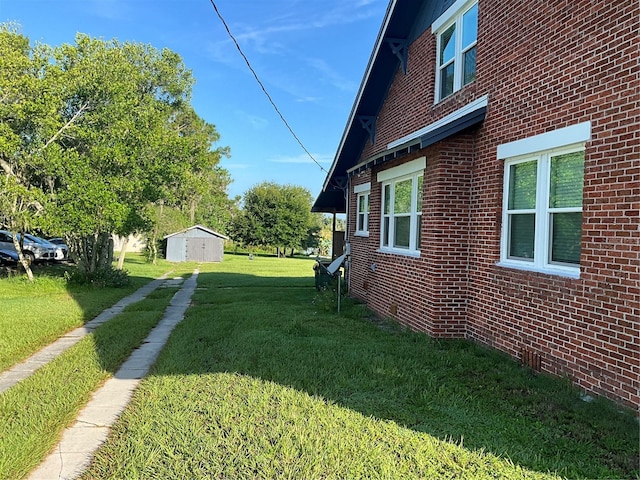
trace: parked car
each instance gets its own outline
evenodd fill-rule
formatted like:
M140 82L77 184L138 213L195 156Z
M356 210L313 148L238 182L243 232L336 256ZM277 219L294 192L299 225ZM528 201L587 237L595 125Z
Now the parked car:
M23 243L23 255L31 262L46 261L55 260L56 252L55 248L49 247L43 244L31 240L25 236ZM5 230L0 230L0 249L16 252L15 246L13 242L13 235L9 232ZM20 238L19 233L18 235L18 241Z
M66 245L62 245L56 244L50 241L32 234L25 234L25 238L31 241L42 245L47 248L53 249L55 253L55 261L61 261L66 259L68 255L68 249Z
M55 237L53 238L49 238L48 241L56 245L62 249L65 255L65 259L69 257L69 249L64 239L60 237Z
M18 254L14 251L5 249L0 249L0 266L15 266L18 264L19 260Z

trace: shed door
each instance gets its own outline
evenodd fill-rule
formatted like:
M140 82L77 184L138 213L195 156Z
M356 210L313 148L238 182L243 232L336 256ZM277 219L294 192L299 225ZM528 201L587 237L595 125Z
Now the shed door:
M186 261L208 262L214 261L215 255L215 238L187 238L186 250L187 256Z

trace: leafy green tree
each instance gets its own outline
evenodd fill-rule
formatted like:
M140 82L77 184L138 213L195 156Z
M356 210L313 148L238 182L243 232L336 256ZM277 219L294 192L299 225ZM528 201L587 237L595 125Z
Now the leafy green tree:
M201 184L201 188L195 191L190 199L188 204L189 210L189 216L191 224L201 224L211 229L221 233L226 233L229 224L231 220L237 213L239 209L240 197L234 199L230 199L227 194L227 189L232 179L226 171L217 167L212 170L201 175L198 180Z
M270 182L264 182L253 187L244 194L244 204L243 209L237 217L231 222L230 235L233 240L239 243L251 246L268 246L276 248L279 256L282 248L299 248L308 240L310 230L317 227L311 212L312 197L309 191L303 187L291 185L280 185Z
M18 230L33 227L37 219L39 229L66 237L81 270L91 273L103 268L110 268L113 252L111 236L114 232L122 235L152 229L153 221L146 209L147 204L178 205L187 198L202 193L202 178L221 178L220 185L228 185L228 174L217 166L221 156L229 153L227 148L212 148L219 136L214 127L197 116L190 104L193 79L177 54L168 50L159 51L148 45L94 39L79 34L74 45L66 44L53 49L42 46L31 48L28 40L9 26L0 29L0 153L0 166L4 175L0 188L4 224Z
M32 49L28 39L19 33L17 25L1 24L0 29L0 175L0 224L15 234L39 226L44 208L45 197L37 181L33 179L34 174L40 172L42 152L62 133L64 126L59 124L55 109L56 99L51 87L43 73L48 61L48 50L44 47ZM14 239L21 262L29 278L33 280L31 269L21 250L21 246Z

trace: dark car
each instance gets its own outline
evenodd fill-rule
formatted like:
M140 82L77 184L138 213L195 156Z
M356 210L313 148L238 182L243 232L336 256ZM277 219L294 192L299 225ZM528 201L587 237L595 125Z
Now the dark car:
M4 249L0 249L0 266L14 266L18 264L19 258L18 254L14 251Z

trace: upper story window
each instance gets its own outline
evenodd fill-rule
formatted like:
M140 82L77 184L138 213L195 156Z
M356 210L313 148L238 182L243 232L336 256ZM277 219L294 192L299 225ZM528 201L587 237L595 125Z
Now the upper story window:
M357 195L356 200L356 227L355 236L369 236L369 221L370 199L370 183L365 184L354 187L354 191Z
M382 182L382 209L380 251L418 256L420 252L424 169L426 165L426 158L422 158L378 174L378 180Z
M436 90L436 101L441 100L459 89L475 80L476 74L476 49L478 25L478 7L477 3L464 2L458 1L433 24L432 28L437 37L437 67Z
M580 267L585 146L582 142L590 137L590 123L586 123L561 129L498 147L498 156L505 159L501 253L501 264L509 267L570 276L580 276ZM554 147L546 150L523 153L546 145ZM560 146L572 138L581 142ZM522 153L509 158L510 153Z

